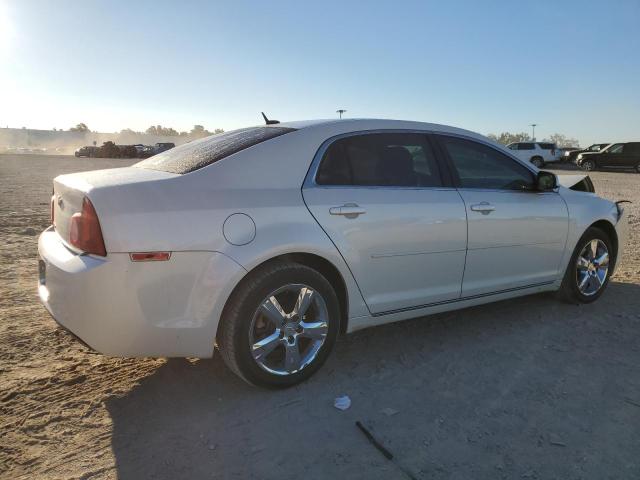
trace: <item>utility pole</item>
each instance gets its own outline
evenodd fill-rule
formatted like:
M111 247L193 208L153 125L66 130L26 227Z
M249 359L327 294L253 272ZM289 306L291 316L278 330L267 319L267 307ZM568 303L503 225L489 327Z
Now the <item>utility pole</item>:
M530 125L532 128L532 141L535 141L535 127L539 125L537 124L530 124Z
M347 110L343 109L339 109L335 112L338 113L339 113L339 117L341 120L343 113L347 113Z

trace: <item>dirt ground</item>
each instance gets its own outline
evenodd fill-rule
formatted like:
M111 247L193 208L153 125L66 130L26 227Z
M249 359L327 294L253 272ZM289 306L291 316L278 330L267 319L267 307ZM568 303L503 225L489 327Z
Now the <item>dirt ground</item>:
M37 300L37 234L48 225L51 178L65 172L126 165L132 161L0 154L0 478L320 478L521 479L640 479L640 174L599 172L591 174L599 194L610 199L629 199L630 236L625 256L605 295L590 307L561 304L551 295L537 295L371 329L341 338L333 355L321 371L305 384L282 392L253 389L227 371L219 356L210 360L116 359L89 352L58 328ZM395 464L382 456L353 424L360 419L394 455ZM332 406L335 396L349 394L353 406L343 413Z

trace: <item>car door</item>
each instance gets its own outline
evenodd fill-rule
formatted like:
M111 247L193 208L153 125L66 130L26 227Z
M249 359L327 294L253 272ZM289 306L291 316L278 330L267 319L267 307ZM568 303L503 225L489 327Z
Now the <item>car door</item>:
M599 166L608 167L620 167L624 165L624 159L623 155L624 143L619 143L613 145L609 147L601 153L597 154L596 161Z
M327 142L319 151L303 188L304 199L310 211L343 256L355 279L371 312L377 314L420 306L459 298L464 268L467 235L465 206L456 189L444 182L438 161L425 134L413 132L372 132L344 136Z
M451 136L437 135L438 143L449 164L465 204L468 220L468 248L462 288L462 297L469 297L551 283L557 279L561 260L565 247L568 229L568 211L564 201L557 192L540 192L533 190L536 175L526 166L491 146L469 139Z

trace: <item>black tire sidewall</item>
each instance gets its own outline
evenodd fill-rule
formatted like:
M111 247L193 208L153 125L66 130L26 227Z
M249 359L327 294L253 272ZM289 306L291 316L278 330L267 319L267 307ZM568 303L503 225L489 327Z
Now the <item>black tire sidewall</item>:
M339 329L340 311L339 303L335 292L329 283L322 275L308 267L292 263L261 278L237 300L242 300L242 305L237 311L235 318L229 318L224 320L236 322L235 333L233 340L236 363L243 377L252 384L264 387L277 388L292 386L305 380L314 374L326 360L332 350L336 340ZM273 291L285 285L294 283L305 284L313 289L322 296L327 306L329 321L327 337L316 357L311 363L295 374L283 376L272 374L264 370L256 363L251 354L249 342L249 331L254 314L262 301Z
M615 266L613 259L613 252L611 240L607 234L598 228L591 227L587 229L578 242L572 255L563 280L563 289L568 300L583 303L591 303L598 299L603 294L607 287L611 277L612 270ZM576 276L576 264L578 256L589 241L594 239L598 239L604 242L609 252L609 268L604 283L596 294L589 296L582 294L578 288Z

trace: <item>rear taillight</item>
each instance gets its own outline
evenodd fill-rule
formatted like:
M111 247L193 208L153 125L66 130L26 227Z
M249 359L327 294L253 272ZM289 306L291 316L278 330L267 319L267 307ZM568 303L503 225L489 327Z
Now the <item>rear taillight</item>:
M69 233L69 243L84 252L106 257L106 251L99 221L94 208L90 200L85 196L82 205L82 211L72 215Z

